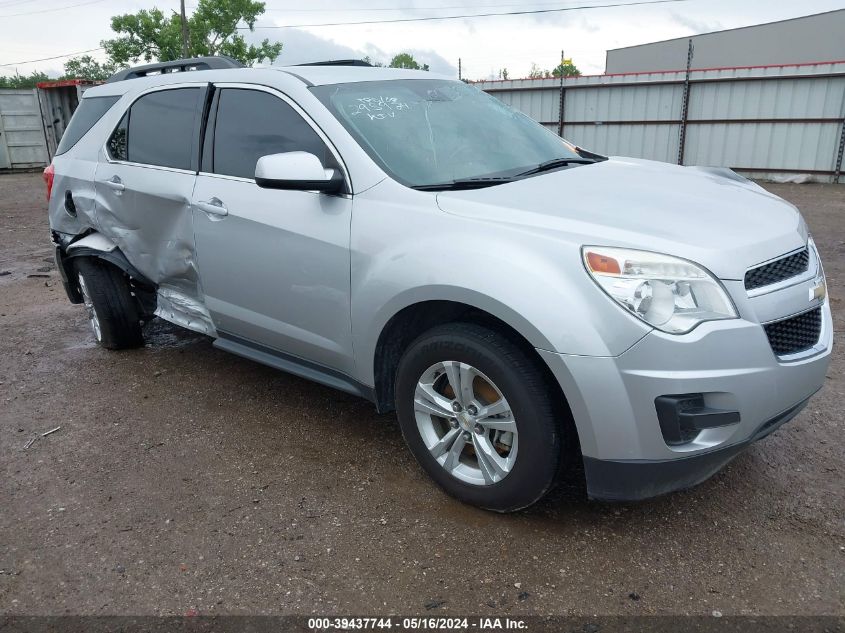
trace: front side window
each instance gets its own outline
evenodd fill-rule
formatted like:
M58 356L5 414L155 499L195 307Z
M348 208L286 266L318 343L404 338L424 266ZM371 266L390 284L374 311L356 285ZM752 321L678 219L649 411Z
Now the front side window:
M110 139L108 145L109 152L114 159L144 164L190 170L192 166L192 157L194 153L196 127L198 123L201 90L197 88L182 88L152 92L141 97L133 104Z
M573 163L590 162L571 145L523 114L511 109L497 99L459 81L421 79L365 82L318 86L311 89L377 164L396 180L411 187L425 187L472 178L512 177L556 159L571 159Z
M211 162L210 168L213 173L253 179L257 161L262 156L284 152L303 151L316 155L326 167L333 166L334 160L324 142L306 121L287 103L274 95L261 91L246 89L227 88L221 90L214 125ZM203 164L208 165L206 156Z
M61 139L56 150L56 155L60 155L71 149L102 117L120 98L119 96L109 96L107 97L93 97L83 98L73 115L70 122Z

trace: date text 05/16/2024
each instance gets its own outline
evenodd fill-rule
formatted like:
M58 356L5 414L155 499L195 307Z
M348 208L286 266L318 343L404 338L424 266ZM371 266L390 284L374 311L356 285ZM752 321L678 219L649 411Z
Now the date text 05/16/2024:
M334 617L330 618L308 618L308 628L315 631L340 630L385 630L406 631L429 630L455 630L459 631L476 630L526 630L527 626L524 620L512 618L490 617L469 618L465 617L403 617L399 618L385 617Z

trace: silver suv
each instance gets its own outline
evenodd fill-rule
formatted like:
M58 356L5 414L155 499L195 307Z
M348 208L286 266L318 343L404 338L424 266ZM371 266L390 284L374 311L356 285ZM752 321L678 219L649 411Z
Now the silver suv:
M445 491L466 502L501 512L521 509L541 499L565 474L583 476L590 498L632 501L695 485L715 473L744 448L796 415L823 383L833 341L822 263L797 208L728 170L682 167L637 159L604 157L577 147L469 85L430 73L387 69L346 62L250 70L223 58L203 58L130 69L87 91L47 172L50 224L69 299L84 305L98 342L112 350L143 345L142 324L155 316L214 338L215 347L372 400L380 413L395 410L404 436L419 464Z

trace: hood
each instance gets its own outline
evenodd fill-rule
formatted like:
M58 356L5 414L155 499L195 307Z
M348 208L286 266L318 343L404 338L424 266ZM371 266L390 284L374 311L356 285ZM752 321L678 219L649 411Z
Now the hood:
M749 267L803 246L807 240L807 227L796 207L727 169L684 167L651 161L615 157L599 163L570 168L484 189L438 193L438 204L444 212L482 220L513 224L526 228L561 234L561 238L579 245L621 246L670 254L697 262L722 279L741 280Z

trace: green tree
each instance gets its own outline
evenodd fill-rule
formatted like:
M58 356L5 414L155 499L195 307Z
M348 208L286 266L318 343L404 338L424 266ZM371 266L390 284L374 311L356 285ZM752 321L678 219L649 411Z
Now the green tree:
M251 0L199 0L196 10L187 19L188 41L188 56L228 55L248 65L267 59L273 62L282 51L282 43L264 40L257 46L246 43L237 26L244 25L253 32L257 17L265 12L265 3ZM181 16L173 10L168 14L156 7L136 13L112 16L111 27L118 37L100 42L106 51L109 61L99 69L82 58L72 59L68 63L74 71L78 69L94 72L104 72L103 67L120 68L136 62L167 61L182 58Z
M33 71L30 75L21 75L17 73L11 76L0 76L0 88L26 89L35 87L37 83L50 80L44 72Z
M557 77L577 77L581 75L580 70L569 60L566 61L568 62L559 64L552 72L552 76Z
M399 68L429 71L429 64L424 64L420 65L411 54L406 52L404 53L400 53L394 56L389 64L389 67L394 68Z
M552 76L550 71L546 69L541 69L536 63L532 63L531 68L529 72L529 79L535 79L548 78Z
M384 63L379 61L375 61L368 55L366 56L361 60L375 67L384 67Z
M64 77L69 79L80 78L98 81L103 81L119 69L120 67L110 62L100 63L88 54L80 57L70 59L65 63L64 70L65 72Z

